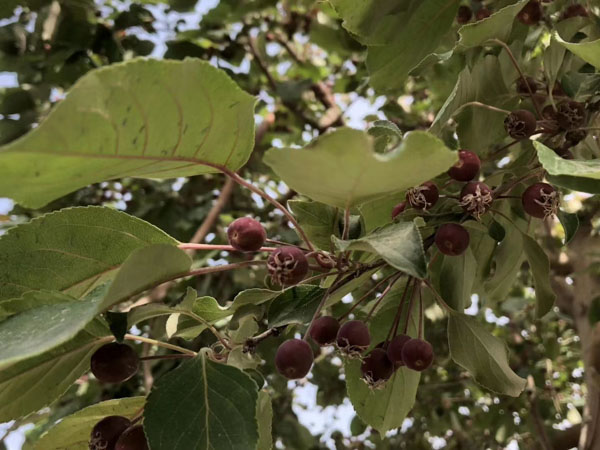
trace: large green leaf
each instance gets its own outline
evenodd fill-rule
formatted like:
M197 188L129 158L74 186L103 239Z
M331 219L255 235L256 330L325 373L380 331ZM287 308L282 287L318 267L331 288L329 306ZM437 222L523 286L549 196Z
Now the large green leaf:
M395 268L418 278L425 278L427 274L427 268L423 246L420 234L416 226L413 222L402 222L390 224L368 235L356 240L352 240L344 241L334 238L335 245L342 251L351 250L360 250L378 254L381 257L388 263Z
M85 371L89 370L89 361L92 354L102 345L114 339L106 326L96 321L89 325L74 338L62 345L40 355L15 364L5 369L0 372L0 421L4 422L19 418L46 406L63 394Z
M63 419L41 436L39 440L33 445L33 450L88 450L91 431L95 424L107 416L116 415L127 417L131 420L135 415L144 406L145 397L132 397L105 401L85 408Z
M540 162L549 175L550 181L556 184L570 189L584 191L582 192L600 193L600 160L570 160L564 159L557 155L554 151L537 141L533 144L537 151L538 157Z
M124 177L165 178L194 175L216 171L204 163L219 164L236 171L246 162L253 148L254 121L253 116L254 98L244 92L221 71L201 60L161 61L150 59L136 59L129 62L111 65L88 73L77 82L68 95L39 126L22 138L0 149L0 196L9 197L30 207L39 207L70 192L96 182Z
M258 440L258 427L256 417L258 394L257 386L251 378L239 369L211 361L203 353L198 356L186 361L169 373L163 376L157 381L148 397L145 409L144 426L151 448L175 450L246 450L255 448Z
M523 247L525 255L527 259L534 279L536 298L536 315L538 318L543 316L551 310L556 298L556 296L551 287L550 282L550 263L547 255L538 243L530 236L523 234Z
M50 305L54 305L60 303L67 303L77 299L57 291L41 290L37 291L29 291L18 298L8 299L0 301L0 321L6 318L30 309Z
M282 294L274 298L270 305L268 313L268 322L270 327L276 327L293 323L305 323L309 322L317 308L325 292L323 288L311 285L300 285L286 289Z
M448 332L449 346L452 359L458 364L470 372L476 381L485 387L495 392L515 397L519 396L525 387L526 381L513 372L508 363L507 349L505 343L488 332L475 318L452 310L449 315L448 326Z
M41 290L56 290L77 298L81 297L98 285L111 279L129 255L135 250L153 244L166 244L177 245L176 241L157 228L141 220L110 208L94 207L66 209L39 217L28 223L14 227L0 238L0 300L19 298L26 292Z
M391 152L383 155L375 153L373 149L373 138L364 132L347 128L343 128L322 136L301 150L289 148L269 150L265 155L264 160L291 188L317 201L342 208L353 206L389 193L400 191L420 184L442 173L454 164L457 159L456 153L451 151L438 139L429 133L418 131L407 133L400 146Z
M473 292L473 288L477 272L477 262L470 247L462 255L456 256L444 256L440 269L439 276L439 293L447 304L458 311L463 311L470 303L470 297Z
M317 202L310 202L299 200L292 200L287 203L289 207L297 219L300 225L307 234L312 242L319 248L327 251L331 250L331 236L340 233L337 229L338 223L338 216L336 208Z
M553 38L559 43L588 63L600 69L600 39L585 42L575 43L571 43L564 40L555 32Z
M255 450L271 450L273 441L272 432L273 413L271 399L269 394L265 389L258 392L257 412L257 416L259 439Z

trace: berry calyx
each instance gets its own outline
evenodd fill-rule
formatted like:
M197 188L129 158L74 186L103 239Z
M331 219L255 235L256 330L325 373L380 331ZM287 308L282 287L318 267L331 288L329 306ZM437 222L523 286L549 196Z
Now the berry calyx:
M91 356L91 370L94 375L99 381L107 383L121 383L131 378L137 373L139 365L139 358L136 352L128 345L114 342L102 346Z
M536 0L532 0L526 4L517 15L518 20L522 23L526 25L534 25L538 23L542 17L542 9L540 3Z
M441 253L451 256L457 256L463 254L468 247L470 240L469 232L461 225L454 223L448 223L440 226L437 231L435 237L435 243Z
M574 101L566 101L560 103L557 108L557 119L559 126L563 129L568 130L580 127L584 124L586 117L585 108L582 103Z
M406 196L406 200L411 207L425 211L435 205L435 204L439 198L439 192L437 186L432 182L428 181L419 186L407 190Z
M388 358L386 350L379 348L374 348L363 360L361 366L361 372L363 377L368 384L373 387L377 387L381 385L390 378L394 370L394 366Z
M491 13L491 12L488 8L484 7L482 7L476 12L475 17L477 21L479 21L484 19L490 17Z
M551 185L546 183L540 182L529 186L524 192L522 196L522 201L523 207L526 213L534 217L543 219L557 214L560 203L560 199L558 191Z
M469 213L478 220L490 207L493 201L492 191L484 182L469 182L462 188L460 195L460 204L465 211Z
M149 450L149 448L144 431L142 425L136 425L126 430L119 438L115 446L115 450Z
M405 343L402 349L402 359L405 365L411 369L418 371L422 371L430 367L434 356L432 347L430 343L424 340L414 338Z
M89 444L89 450L113 450L118 439L121 435L131 424L130 420L124 416L107 416L98 422L93 428L91 434Z
M302 250L296 247L290 246L285 246L277 249L270 254L267 260L267 267L273 283L285 286L289 286L297 284L305 277L308 272L309 267L307 258Z
M402 350L404 346L408 341L412 339L409 335L401 334L394 337L389 343L387 347L387 354L388 358L396 368L405 365L402 358Z
M533 135L536 129L537 122L535 116L530 111L524 110L517 110L510 113L504 120L504 127L509 136L518 140L525 139Z
M473 152L466 150L460 150L458 153L459 161L452 167L447 172L452 179L459 181L469 181L476 177L479 172L481 166L481 162L478 156Z
M308 373L313 363L314 358L312 349L306 341L298 339L289 339L282 343L277 350L275 358L275 365L279 373L289 379L299 379L305 377Z
M408 202L404 201L395 206L392 211L392 220L394 219L406 209L407 203Z
M322 346L333 343L336 339L340 326L338 320L331 316L323 316L316 319L313 323L310 329L310 335L313 340Z
M469 22L472 16L472 12L471 8L465 5L463 5L458 8L457 17L457 22L460 24L465 24Z
M532 93L536 93L537 89L537 85L535 81L532 77L527 77L524 78L519 77L516 82L516 89L518 93L523 94L529 94L528 85Z
M229 243L237 250L244 252L250 252L260 250L266 239L266 233L260 222L248 217L243 217L237 219L229 225L227 232Z
M352 320L343 324L340 328L337 335L336 342L339 349L348 354L359 354L367 348L370 344L370 334L367 325L363 322L359 320Z

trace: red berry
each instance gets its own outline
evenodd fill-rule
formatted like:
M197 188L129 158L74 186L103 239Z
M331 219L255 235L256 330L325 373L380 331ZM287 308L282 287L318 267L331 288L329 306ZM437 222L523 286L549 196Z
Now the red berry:
M405 343L402 349L402 359L405 365L411 369L418 371L422 371L428 368L431 364L433 360L433 350L431 344L424 340L420 339L411 339Z
M310 335L313 340L322 346L333 343L336 339L340 326L338 320L331 316L322 316L314 321L310 329Z
M561 20L579 16L580 17L587 17L588 13L586 9L583 5L579 4L575 4L568 6L563 13L561 17Z
M476 12L475 16L477 21L483 20L484 19L490 17L491 13L491 12L488 8L484 7L482 7Z
M439 192L437 186L432 182L428 181L419 186L407 190L406 196L406 200L410 206L416 209L426 210L434 206L439 198Z
M404 201L395 206L392 211L392 219L394 219L406 209L407 203L408 202Z
M538 23L542 17L542 9L540 3L536 0L530 0L521 10L518 14L517 17L519 21L526 25L534 25Z
M131 424L130 420L125 417L119 416L108 416L96 423L92 430L89 443L89 450L113 450L117 441L120 436Z
M243 217L237 219L229 225L227 231L229 242L236 250L247 252L256 251L260 249L266 240L266 233L260 222L248 217Z
M510 113L504 120L504 127L510 137L518 140L528 138L535 133L537 122L535 116L530 112L526 110L517 110Z
M463 254L468 247L470 240L469 232L461 225L453 223L448 223L440 226L437 231L435 237L435 243L441 253L451 256L457 256Z
M472 11L470 7L463 5L459 7L457 14L457 22L460 24L465 24L469 22L472 16Z
M402 349L404 346L411 338L409 335L401 334L394 337L389 343L387 349L387 355L389 359L395 366L395 367L399 367L404 365L402 358Z
M139 364L139 358L136 352L128 345L114 342L102 346L91 356L91 370L94 375L99 381L109 383L120 383L129 379L135 375L138 370Z
M546 218L557 214L560 201L559 195L555 188L549 184L540 182L529 186L524 192L522 196L522 202L524 210L530 215L537 218Z
M305 377L308 373L313 363L314 358L312 349L306 341L298 339L289 339L282 343L278 349L275 358L275 365L279 373L289 379L299 379Z
M137 425L128 429L121 435L116 444L115 450L150 450L143 429L143 425Z
M336 340L337 346L343 351L347 353L359 353L365 350L370 344L370 334L368 328L365 323L359 320L352 320L343 324L339 329Z
M529 94L529 91L527 87L528 85L532 93L536 93L537 89L537 85L535 81L532 77L531 77L526 76L524 81L524 79L520 77L517 80L516 84L517 92L521 94Z
M460 150L458 154L459 160L455 165L448 170L448 175L455 180L460 181L469 181L476 177L479 172L481 166L481 162L478 156L473 152L466 150Z
M460 204L466 212L470 213L474 217L478 219L489 209L493 201L492 192L490 188L483 182L469 182L462 188L460 195Z
M572 146L574 146L586 138L587 134L586 130L572 130L565 133L565 140Z
M307 258L302 250L296 247L290 246L285 246L277 249L270 254L267 260L267 267L273 282L280 285L285 286L295 285L302 281L308 272L309 267Z
M564 101L559 104L557 110L557 121L561 128L567 130L580 127L584 124L586 117L585 108L583 104L575 101Z
M367 383L373 386L379 385L389 379L394 371L394 367L392 363L388 358L387 353L383 348L374 348L363 360L361 366L361 372Z

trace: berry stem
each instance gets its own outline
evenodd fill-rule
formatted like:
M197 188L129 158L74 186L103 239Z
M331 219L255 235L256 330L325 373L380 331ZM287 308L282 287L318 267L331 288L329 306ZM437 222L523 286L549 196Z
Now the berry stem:
M459 113L463 109L467 107L471 107L471 106L483 108L494 112L501 113L506 115L510 114L510 111L500 108L499 108L489 105L476 101L471 101L473 102L468 102L462 105L453 113L453 116Z
M294 244L288 243L281 241L273 239L266 239L266 242L273 244L284 246L293 246L299 248L307 253L309 250L301 246Z
M423 280L426 285L431 291L438 302L447 312L452 312L453 310L443 299L437 292L431 284L431 282L427 280Z
M249 261L244 261L236 263L220 265L211 267L206 267L194 270L191 271L183 275L179 275L174 278L179 278L191 276L195 276L231 270L245 267L251 265L259 265L266 264L266 261L260 260L253 260Z
M214 326L201 317L191 312L187 311L184 314L206 326L221 343L223 346L229 350L232 348L227 341Z
M423 321L424 317L423 304L421 289L415 282L415 289L417 289L419 297L419 322L418 335L418 339L422 339L423 331Z
M194 243L182 243L177 246L183 250L221 250L235 252L239 252L235 248L229 245L204 244ZM255 252L271 252L277 249L274 247L262 247Z
M307 284L313 281L320 280L318 279L326 278L330 276L342 274L344 272L338 271L334 272L332 272L324 273L307 278L301 281L299 284Z
M142 336L138 336L130 334L125 334L124 338L126 340L143 342L172 350L188 355L192 356L196 356L197 354L196 352L171 344L153 339L144 337Z
M344 227L342 237L343 240L347 240L349 236L350 226L350 208L346 207L344 211Z
M395 283L403 274L401 273L396 276L396 277L392 279L388 285L384 290L371 309L367 316L364 322L368 322L371 318L374 312L382 301L387 295L388 294Z
M317 308L310 322L303 338L306 342L310 334L310 331L314 322L319 315L327 300L331 292L333 291L337 281L341 278L341 274L338 274L333 282L326 291Z
M407 334L408 330L409 323L411 318L414 300L415 295L416 291L416 283L417 285L416 281L413 286L413 291L411 295L407 313L407 315L404 329L403 334Z
M519 184L531 178L539 176L545 170L542 168L537 169L539 170L534 170L521 177L519 177L512 181L504 185L502 185L495 189L492 195L494 198L498 198L502 194L508 193L515 187Z
M142 357L139 357L140 361L166 360L171 359L176 359L189 358L193 356L186 354L169 354L167 355L154 355Z
M397 335L398 329L405 303L406 295L410 287L410 283L414 280L411 276L407 280L404 291L401 298L394 320L386 338L386 343L391 339Z
M378 288L387 281L398 273L394 273L384 278L380 281L374 286L365 293L359 300L354 303L350 309L338 318L338 322L342 320L352 313L353 310L355 309Z
M496 158L500 153L514 145L520 142L519 140L515 140L503 146L489 154L486 158L481 161L483 162L487 162L491 160Z

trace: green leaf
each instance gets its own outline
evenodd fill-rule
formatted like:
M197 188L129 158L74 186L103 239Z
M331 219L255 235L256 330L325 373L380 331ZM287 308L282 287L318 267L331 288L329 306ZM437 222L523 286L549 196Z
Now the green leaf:
M399 270L421 279L425 278L427 274L427 268L423 246L420 234L415 224L411 222L401 222L388 225L368 235L356 240L344 241L334 238L334 242L340 251L352 250L360 250L378 254L381 257L389 264Z
M259 439L255 450L272 450L272 440L273 442L272 431L273 412L271 400L268 392L264 390L258 392L257 413L257 418Z
M95 287L113 278L121 265L134 250L158 243L176 245L177 241L149 223L110 208L96 207L70 208L44 215L25 224L14 227L0 238L0 300L17 298L30 291L47 290L59 291L77 298L81 298Z
M108 416L115 415L123 416L132 419L135 415L144 405L145 397L132 397L105 401L85 408L61 420L49 430L41 436L39 440L33 445L33 450L89 450L89 441L92 429L99 421Z
M488 333L482 325L474 318L461 313L452 311L449 315L448 326L448 337L451 357L459 365L468 370L478 383L494 392L515 397L519 396L526 384L526 380L520 377L509 368L507 349L505 343L496 337Z
M575 236L579 227L579 220L577 214L570 214L563 211L559 210L558 214L558 218L562 225L564 230L564 244L567 245Z
M370 232L377 228L378 228L392 222L392 219L391 215L394 207L399 203L405 200L405 192L398 192L361 204L358 208L365 224L366 232Z
M61 293L57 291L41 290L39 291L30 291L17 298L4 300L0 301L0 320L4 320L6 318L27 310L43 306L52 305L59 303L67 303L76 300L72 297Z
M317 202L310 202L299 200L292 200L287 203L289 207L303 229L308 235L310 239L318 248L329 251L332 245L331 238L332 235L338 234L337 230L338 216L336 208Z
M433 178L451 167L457 160L457 154L451 151L438 139L426 132L416 131L407 134L398 148L384 155L375 153L373 147L373 138L364 132L347 128L342 128L333 132L323 135L301 150L292 148L272 149L265 154L264 160L276 173L287 184L293 189L313 199L327 204L344 208L356 205L389 193L401 191Z
M188 273L191 265L191 258L182 250L172 245L164 244L156 244L136 250L126 259L111 285L102 303L101 308L106 309L119 302L126 300L135 295L143 292L151 287L172 279L176 276Z
M531 270L534 280L536 296L536 316L540 318L550 311L555 302L556 296L551 287L550 282L550 263L546 254L537 241L530 236L523 234L523 248Z
M314 314L326 290L320 287L311 285L300 285L287 289L278 296L273 299L270 305L268 313L268 321L269 327L276 327L293 323L308 323Z
M550 181L564 187L585 192L600 193L600 160L567 160L560 157L552 150L540 142L534 140L533 144L537 151L539 161L550 176Z
M209 360L203 353L196 357L188 360L172 371L164 375L157 381L148 397L145 409L144 427L151 448L175 450L245 450L255 447L258 441L258 427L256 417L258 395L256 383L241 370Z
M253 148L254 118L254 98L244 92L221 71L201 60L161 61L150 59L136 59L125 63L115 64L89 72L78 81L64 100L57 104L45 121L24 137L0 149L0 196L12 198L29 207L36 208L89 184L122 177L167 178L196 175L217 170L204 164L220 164L237 171L247 161Z
M494 13L488 18L464 25L459 30L460 37L457 45L457 49L465 49L485 44L489 39L498 39L503 41L507 41L511 33L514 20L519 12L529 0L522 0L518 2L500 9Z
M0 372L0 421L5 422L22 417L47 405L62 395L79 377L89 369L89 361L92 354L103 344L113 339L110 332L106 326L96 321L89 325L74 338L59 347L8 367Z
M449 306L458 311L463 311L470 303L470 298L472 293L476 275L477 262L470 247L462 255L456 256L444 256L440 269L439 276L439 293L444 300Z
M401 131L395 123L385 120L379 120L374 122L372 126L368 130L368 134L374 137L375 139L374 147L376 152L381 153L385 152L391 144L397 146L403 136Z
M554 39L570 51L588 63L600 69L600 39L584 42L576 43L572 43L565 41L555 32L553 36Z
M215 298L208 296L204 296L202 297L198 297L194 302L192 306L192 312L198 316L209 322L212 322L230 316L235 312L235 308L227 308L221 307Z

